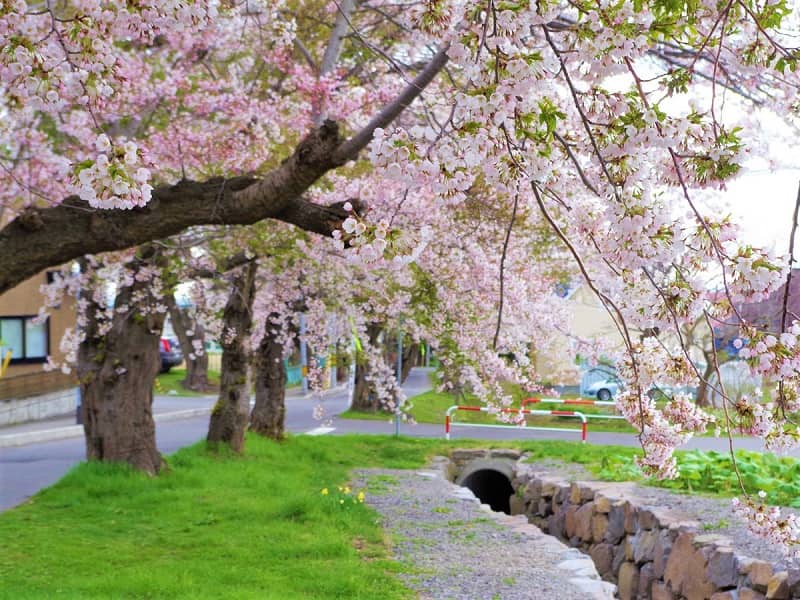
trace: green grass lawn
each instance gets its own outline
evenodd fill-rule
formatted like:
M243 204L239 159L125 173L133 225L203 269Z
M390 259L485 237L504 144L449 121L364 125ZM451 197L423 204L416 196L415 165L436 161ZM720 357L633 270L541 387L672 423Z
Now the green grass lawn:
M160 395L184 396L187 397L199 396L217 393L219 386L219 372L214 370L209 370L208 373L209 382L213 390L203 394L186 389L180 384L187 374L185 368L173 368L167 373L158 374L154 388L154 393ZM301 383L295 383L287 386L287 389L299 388Z
M442 392L428 391L411 398L410 402L414 405L409 414L418 422L425 423L444 424L445 414L448 408L456 404L479 406L479 400L469 396L466 402L460 401L456 395ZM532 426L563 427L580 429L580 420L574 417L542 416L528 416L525 421ZM614 411L588 405L537 404L525 406L526 408L538 410L573 410L588 415L611 415ZM618 432L632 433L636 431L624 420L610 420L587 417L589 431ZM485 413L458 411L455 417L456 421L466 423L500 424L495 416ZM392 417L385 413L371 413L348 410L339 417L353 419L387 420ZM530 395L511 390L514 401L512 406L517 409L521 400ZM560 396L564 399L578 399L578 396L567 394Z
M432 454L444 454L452 447L516 447L530 452L533 459L548 458L580 463L600 478L613 480L642 479L633 464L634 448L537 441L495 443L464 440L448 443L441 440L366 436L291 437L280 444L249 435L246 456L208 452L202 443L169 456L169 471L153 479L118 465L80 464L55 485L39 493L23 505L0 515L0 599L88 598L219 598L316 599L363 598L388 600L415 597L399 581L396 574L408 567L389 559L390 542L378 525L375 512L357 500L359 490L340 491L356 467L419 468ZM800 460L740 453L740 466L751 490L766 489L769 501L784 504L799 497ZM686 452L678 454L682 478L666 485L695 492L736 493L725 455ZM366 495L385 493L379 482Z
M428 391L408 399L413 406L409 413L417 422L444 425L446 410L454 405L480 406L480 402L474 396L468 395L466 401L451 393ZM613 408L588 405L568 405L542 403L525 405L527 409L544 410L572 410L582 413L587 417L589 434L596 432L636 433L636 431L627 421L620 419L602 419L601 415L614 415ZM580 420L574 417L544 416L527 416L526 423L531 426L570 428L580 429ZM488 413L457 411L455 415L455 421L464 423L501 424L495 416ZM386 413L374 413L350 410L338 415L342 418L389 421L393 417ZM521 399L531 396L517 387L509 386L507 390L513 398L512 408L519 408ZM723 410L706 408L707 412L716 417L724 433L725 414ZM562 394L559 398L593 400L595 398L583 398L574 394ZM715 435L713 426L703 435L710 436ZM732 434L736 437L741 435L735 427L735 422ZM437 384L435 377L431 374L432 386ZM792 415L795 420L800 419L800 414ZM658 406L664 405L659 401Z
M355 499L356 491L346 496L336 489L348 480L348 471L356 466L419 467L439 442L410 439L296 437L280 445L250 435L246 456L215 455L199 445L181 451L169 458L170 472L152 479L118 465L83 464L24 505L0 515L0 598L275 598L382 598L389 599L413 597L392 574L403 567L387 559L387 545L382 531L376 524L376 514ZM332 492L323 497L323 487Z
M169 372L158 374L154 387L154 393L160 395L189 396L197 396L208 395L185 389L181 384L186 375L186 368L172 368ZM216 389L218 389L219 383L219 373L213 370L209 370L208 375L209 383ZM212 390L209 394L214 394Z

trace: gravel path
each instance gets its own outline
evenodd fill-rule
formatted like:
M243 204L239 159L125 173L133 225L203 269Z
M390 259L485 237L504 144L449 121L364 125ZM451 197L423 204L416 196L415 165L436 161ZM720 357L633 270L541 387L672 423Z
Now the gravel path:
M382 470L362 470L355 473L355 487L367 487L366 502L380 514L383 526L391 535L394 557L410 566L403 578L407 585L418 592L423 600L455 599L460 600L586 600L590 598L611 598L610 585L599 581L592 563L576 550L570 549L525 521L524 517L512 517L492 512L479 504L468 489L459 487L443 478L441 468L434 467L423 471Z
M684 494L661 488L639 485L633 485L634 493L637 499L641 499L645 505L665 507L684 515L690 520L700 522L700 530L710 534L719 535L731 540L733 548L740 554L774 563L779 566L787 567L787 559L777 546L755 536L748 531L744 522L733 513L730 500L694 494ZM551 460L528 463L536 471L571 481L577 481L589 483L597 479L580 465ZM798 510L783 507L783 513L790 512L800 514Z

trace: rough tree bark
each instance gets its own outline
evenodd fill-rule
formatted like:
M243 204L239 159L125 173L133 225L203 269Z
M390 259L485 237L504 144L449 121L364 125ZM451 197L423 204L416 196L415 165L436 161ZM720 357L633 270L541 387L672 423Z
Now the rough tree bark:
M205 332L201 325L185 310L177 306L173 295L169 295L165 298L171 321L181 347L186 367L186 376L180 384L185 388L197 392L208 392L211 388L208 379L208 357L205 351L198 355L194 349L193 340L198 340L204 347L205 339ZM190 337L189 331L194 332Z
M337 123L329 120L309 133L280 165L260 179L250 177L216 178L205 182L181 181L174 185L161 186L153 191L152 200L144 207L131 210L106 210L93 208L76 196L67 197L59 205L47 208L30 208L0 230L0 294L41 271L87 255L128 248L154 240L167 238L193 225L244 225L271 218L295 225L307 231L329 236L349 214L343 208L344 202L324 207L307 200L302 196L319 178L356 157L371 142L375 129L386 127L423 91L447 63L446 48L442 48L407 86L372 118L367 125L348 140L341 140Z
M280 341L279 332L272 323L272 318L279 316L273 313L269 315L264 335L259 345L255 361L255 403L250 418L250 429L266 437L276 440L284 439L285 403L285 390L287 378L283 362L283 345Z
M85 339L79 346L77 367L82 397L81 408L88 459L112 462L127 462L135 468L156 475L164 463L156 445L155 426L152 414L153 383L160 369L159 341L165 314L148 310L149 282L136 281L134 276L134 285L120 289L115 301L115 308L128 307L123 311L114 313L110 330L103 334L96 314L106 308L95 302L91 289L87 290L87 323L84 329ZM129 268L134 274L157 260L158 256L153 247L144 247ZM102 288L97 298L103 298L106 292ZM105 281L98 281L97 286L105 286Z
M711 404L711 399L709 396L709 387L708 383L716 371L711 353L704 353L706 361L706 366L703 374L698 386L696 400L697 406L706 407Z
M249 405L248 372L248 355L246 347L252 324L252 307L255 294L255 277L257 269L257 261L252 261L235 274L231 283L231 293L223 313L223 332L221 338L222 353L219 398L212 411L207 438L207 442L226 444L238 453L244 449L244 435L246 429Z
M377 412L381 409L377 396L372 391L372 386L365 378L367 371L366 359L360 351L356 358L355 377L352 404L352 409L367 412ZM371 323L367 325L367 335L369 345L374 347L377 344L382 328L381 324L375 323Z
M420 351L420 343L412 343L403 346L402 359L403 359L402 366L402 370L400 379L401 383L404 383L410 373L411 369L417 365L419 361Z
M351 357L346 347L342 347L338 344L335 349L336 371L336 379L337 383L343 383L348 381L350 374Z

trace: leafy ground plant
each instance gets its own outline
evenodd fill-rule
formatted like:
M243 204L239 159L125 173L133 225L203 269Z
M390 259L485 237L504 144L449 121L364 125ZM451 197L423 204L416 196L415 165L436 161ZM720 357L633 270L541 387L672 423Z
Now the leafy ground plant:
M730 455L718 452L684 451L675 452L679 468L679 478L672 480L661 480L644 478L632 459L640 452L637 448L616 446L582 446L578 443L554 441L527 445L532 460L553 459L582 464L589 471L601 479L612 481L639 481L646 484L684 492L710 494L732 497L742 493L737 481ZM748 493L767 492L765 500L768 504L800 508L800 460L790 457L778 457L772 454L738 450L736 454L736 462Z

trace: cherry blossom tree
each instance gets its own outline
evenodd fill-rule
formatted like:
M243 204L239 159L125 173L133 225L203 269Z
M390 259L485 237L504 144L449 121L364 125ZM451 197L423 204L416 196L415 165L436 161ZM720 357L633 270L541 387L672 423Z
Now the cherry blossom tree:
M798 14L787 0L730 0L721 2L559 1L474 3L455 0L307 5L302 15L280 1L219 3L211 1L121 4L93 1L37 4L5 0L0 7L0 80L4 90L0 134L3 168L0 291L44 269L86 255L130 248L200 225L247 225L270 217L334 239L331 246L363 263L429 259L443 315L458 315L459 293L496 298L484 308L475 300L459 319L431 324L452 374L486 401L504 401L498 377L531 383L527 364L502 360L499 353L519 355L530 328L518 327L506 304L526 295L510 276L530 252L514 235L518 219L545 222L608 311L625 345L617 362L626 387L617 404L637 429L645 453L638 463L648 475L674 476L673 449L714 422L685 397L677 394L661 409L645 394L653 383L694 384L701 378L681 338L681 327L702 318L708 326L735 321L742 330L740 354L756 373L776 382L765 397L722 406L753 416L753 430L774 450L799 443L800 325L786 310L776 331L758 330L734 312L736 305L765 298L791 276L793 241L785 258L743 242L737 225L709 203L754 155L770 154L761 115L778 115L790 135L796 131ZM495 198L509 223L504 237L492 218L454 241L446 233L477 189L479 198ZM772 513L758 529L791 546L800 538L797 524ZM448 247L459 251L457 261L478 273L471 289L465 276L444 284ZM373 215L347 209L350 197L377 205ZM761 514L756 496L745 496L743 513ZM396 229L385 206L410 213ZM494 261L494 285L478 268ZM433 222L429 239L422 239L422 223ZM501 234L501 254L489 254ZM716 424L730 437L730 420ZM544 296L540 288L530 295L538 304ZM369 163L355 160L368 147Z
M202 325L190 309L179 306L175 299L174 295L168 295L165 299L167 304L169 317L181 348L186 349L184 356L184 364L186 368L186 377L180 382L183 388L202 393L209 391L210 387L208 376L208 356L205 350L205 331Z

